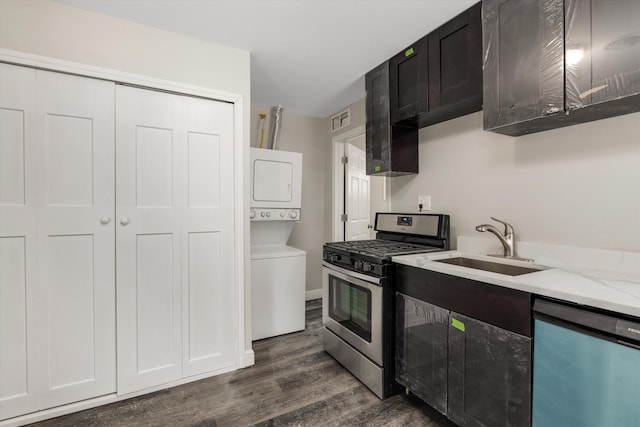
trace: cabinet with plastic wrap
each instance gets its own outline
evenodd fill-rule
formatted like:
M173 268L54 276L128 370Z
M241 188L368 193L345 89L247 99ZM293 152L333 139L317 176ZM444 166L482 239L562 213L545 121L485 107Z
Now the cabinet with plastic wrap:
M532 347L530 338L451 311L449 327L448 418L460 426L529 426L531 419L531 355Z
M640 111L640 2L632 0L483 0L483 36L484 62L483 69L484 91L483 107L484 129L513 136L537 132Z
M400 293L396 293L396 381L408 389L440 412L446 415L447 409L448 322L449 316L449 311L437 306Z
M398 264L396 271L396 380L422 399L460 426L529 426L531 418L531 294L521 291L420 268Z

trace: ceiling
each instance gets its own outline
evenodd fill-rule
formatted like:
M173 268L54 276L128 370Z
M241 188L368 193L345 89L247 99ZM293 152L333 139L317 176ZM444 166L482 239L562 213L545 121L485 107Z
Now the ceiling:
M476 0L184 0L56 0L60 3L104 14L213 43L249 51L251 56L251 103L263 106L283 105L285 110L324 118L365 96L363 74L478 1Z

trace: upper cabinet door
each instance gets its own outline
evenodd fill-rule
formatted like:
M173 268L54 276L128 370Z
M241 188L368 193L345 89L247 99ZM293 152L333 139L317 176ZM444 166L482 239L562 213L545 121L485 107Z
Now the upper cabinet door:
M391 123L396 123L406 120L415 120L419 114L426 112L428 108L428 40L425 36L390 59L389 66L390 104Z
M564 107L564 15L563 0L483 0L484 91L484 129L511 134L521 134L535 131L535 119L563 111Z
M482 108L482 36L481 3L478 3L429 34L428 65L429 87L428 86L429 112L421 122L421 126L435 123L483 109Z
M566 0L566 83L567 109L572 110L633 95L640 94L640 2L636 0Z

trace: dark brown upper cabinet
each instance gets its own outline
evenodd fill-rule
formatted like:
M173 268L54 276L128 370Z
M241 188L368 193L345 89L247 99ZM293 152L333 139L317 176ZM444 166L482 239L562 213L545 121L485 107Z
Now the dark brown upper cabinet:
M640 111L640 2L636 0L483 0L484 80L484 129L514 136L537 132L634 112Z
M389 64L390 106L391 122L396 123L407 122L414 125L417 123L417 116L428 111L428 40L426 36L390 59Z
M511 135L516 135L544 130L548 122L543 119L547 116L564 111L564 73L563 0L483 0L484 83L483 129Z
M628 103L640 105L638 97L640 93L640 0L565 0L566 32L566 92L567 110L571 111L591 106L595 109L597 104L624 100Z
M403 50L390 59L390 103L392 123L415 125L423 127L474 112L482 109L482 36L481 3L478 3Z
M477 3L469 9L457 16L428 35L428 112L420 117L419 127L426 126L478 111L482 110L482 94L483 88L482 65L482 34L481 3Z
M418 127L411 126L392 125L390 118L389 61L385 61L365 75L366 97L365 101L366 119L366 167L367 175L377 175L392 176L412 174L418 173Z

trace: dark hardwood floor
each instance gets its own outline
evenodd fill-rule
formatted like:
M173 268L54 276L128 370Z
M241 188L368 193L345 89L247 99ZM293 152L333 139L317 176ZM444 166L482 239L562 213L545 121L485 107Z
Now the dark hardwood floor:
M401 394L381 401L323 350L319 333L321 326L321 300L307 302L307 322L305 331L254 342L255 366L165 390L34 424L43 427L66 426L319 426L414 426L449 427L453 425L441 415L414 397Z

